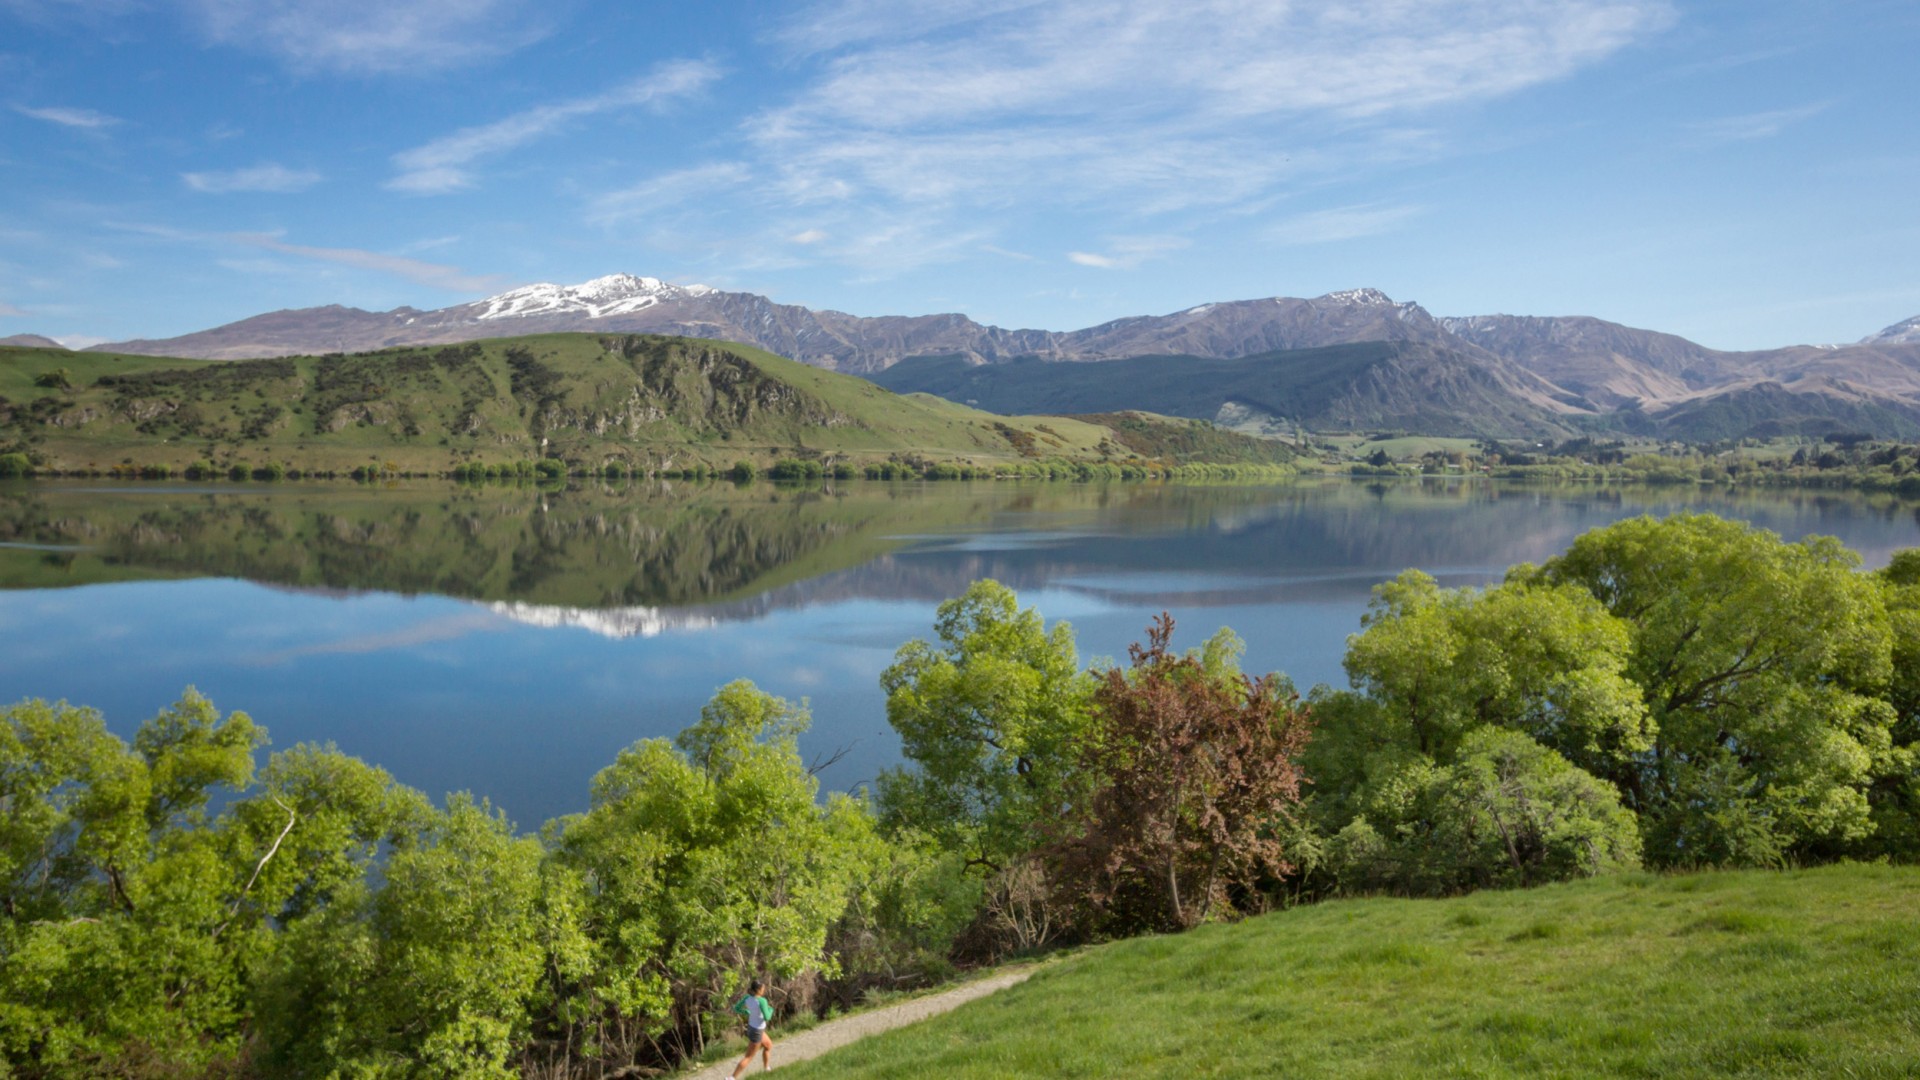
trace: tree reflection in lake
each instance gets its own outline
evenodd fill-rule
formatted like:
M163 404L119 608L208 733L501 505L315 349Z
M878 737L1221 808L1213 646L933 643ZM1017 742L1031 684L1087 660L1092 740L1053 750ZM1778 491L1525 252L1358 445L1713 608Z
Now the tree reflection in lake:
M587 778L632 739L679 730L719 684L744 675L778 695L812 698L817 716L809 750L855 747L824 779L846 788L896 757L875 678L900 642L929 633L933 605L983 576L1003 580L1051 619L1071 618L1084 656L1119 656L1163 607L1180 621L1179 646L1231 624L1247 639L1249 668L1285 670L1301 684L1340 679L1339 658L1374 583L1417 565L1449 584L1494 580L1512 563L1546 558L1586 529L1635 514L1700 509L1746 519L1790 537L1834 533L1874 565L1920 538L1913 505L1837 493L1524 487L1458 480L1448 483L1305 482L1280 487L1034 484L835 485L814 490L717 484L581 485L565 490L420 484L394 487L11 485L0 490L0 700L60 696L101 707L123 733L194 682L224 708L246 709L271 730L276 746L326 738L430 791L465 788L494 797L526 822L580 807Z

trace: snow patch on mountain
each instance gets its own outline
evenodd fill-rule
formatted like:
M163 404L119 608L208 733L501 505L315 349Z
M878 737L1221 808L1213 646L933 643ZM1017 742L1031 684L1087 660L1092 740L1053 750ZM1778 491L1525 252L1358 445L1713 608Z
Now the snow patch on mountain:
M561 314L583 314L590 318L600 318L636 312L667 301L707 296L716 290L706 285L675 285L656 278L621 273L601 277L576 285L540 283L509 291L474 303L468 307L480 309L474 317L483 320Z
M649 638L669 631L708 629L718 624L715 618L679 613L666 608L639 606L599 610L513 602L493 602L487 606L496 613L520 623L547 628L568 627L583 629L612 639Z
M1383 292L1377 289L1367 287L1329 292L1315 300L1347 304L1390 306L1395 306L1395 302Z
M1895 324L1862 339L1858 344L1864 345L1883 344L1920 344L1920 315Z

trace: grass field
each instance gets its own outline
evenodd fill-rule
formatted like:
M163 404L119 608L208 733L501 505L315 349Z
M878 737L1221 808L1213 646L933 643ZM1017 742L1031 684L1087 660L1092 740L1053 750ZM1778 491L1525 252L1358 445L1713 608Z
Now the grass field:
M1440 901L1373 899L1331 902L1181 935L1118 942L1055 962L1026 983L924 1024L878 1036L789 1071L790 1080L924 1076L961 1080L1015 1077L1911 1077L1920 1075L1920 869L1849 865L1805 871L1626 876L1525 891L1489 892Z

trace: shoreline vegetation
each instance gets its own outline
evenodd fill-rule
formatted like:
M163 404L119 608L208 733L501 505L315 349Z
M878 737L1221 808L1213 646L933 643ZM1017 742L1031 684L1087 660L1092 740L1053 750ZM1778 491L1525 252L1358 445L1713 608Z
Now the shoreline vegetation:
M224 362L0 347L0 423L14 433L0 442L0 478L28 476L250 482L440 478L456 480L666 479L1127 480L1273 480L1325 472L1371 477L1458 476L1579 483L1842 488L1920 498L1920 445L1848 433L1688 444L1642 437L1591 435L1552 444L1378 433L1321 434L1130 412L1069 416L1003 416L924 394L895 394L865 380L809 367L744 345L649 335L552 334L363 353Z
M1495 440L1444 439L1383 433L1367 437L1347 436L1318 446L1321 467L1363 477L1482 476L1494 479L1576 483L1844 489L1920 498L1920 444L1847 433L1773 440L1739 440L1702 445L1579 438L1555 445L1505 444Z
M267 733L243 712L223 714L192 690L123 741L87 708L28 700L0 711L0 779L10 811L0 835L0 1058L14 1077L598 1077L693 1062L731 1026L725 1010L745 979L770 975L779 1013L829 1016L885 990L937 984L966 969L1076 946L1120 942L1036 975L1028 1004L1113 968L1103 990L1161 1074L1184 1039L1164 1018L1209 1015L1238 980L1147 977L1140 957L1209 969L1221 949L1302 972L1337 966L1341 992L1391 998L1410 972L1483 984L1486 947L1533 972L1543 953L1686 920L1740 975L1666 968L1535 1001L1526 1027L1392 1025L1411 1060L1490 1051L1517 1070L1542 1052L1565 1075L1667 1060L1652 1020L1635 1011L1639 1042L1604 1037L1578 1018L1625 1008L1653 979L1678 1012L1698 993L1795 1002L1808 964L1834 954L1871 993L1827 997L1821 1031L1873 1031L1847 1065L1890 1074L1912 1058L1912 1008L1873 1020L1914 940L1878 903L1813 916L1784 890L1851 882L1898 892L1910 871L1851 869L1819 875L1659 877L1660 872L1920 861L1920 548L1871 573L1831 538L1796 541L1703 513L1629 519L1582 535L1563 553L1487 588L1444 589L1415 569L1381 586L1345 656L1349 686L1298 693L1284 676L1243 674L1230 629L1182 652L1164 615L1120 664L1083 665L1072 634L987 579L939 607L931 638L902 644L881 680L905 762L860 792L823 794L797 747L808 710L739 681L726 685L676 738L637 741L592 779L588 808L523 834L487 803L457 793L438 803L329 746L299 745L258 761ZM1697 1074L1827 1060L1813 1036L1732 1030L1690 1034L1704 1049L1734 1038L1747 1056L1690 1060ZM1392 897L1456 897L1451 936L1415 930ZM1312 1023L1332 991L1307 977L1260 1024ZM942 1020L951 1040L909 1052L963 1052L991 1007ZM1020 1074L1032 1052L982 1049L972 1074ZM848 1060L883 1075L905 1041L894 1036ZM1676 917L1653 910L1694 891L1737 898ZM1574 898L1589 914L1554 913L1528 896ZM1228 1008L1202 1026L1246 1028L1250 1018Z

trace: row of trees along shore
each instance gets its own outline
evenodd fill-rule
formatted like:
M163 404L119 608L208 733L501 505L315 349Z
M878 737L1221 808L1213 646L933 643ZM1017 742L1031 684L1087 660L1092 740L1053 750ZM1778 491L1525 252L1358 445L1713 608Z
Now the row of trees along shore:
M1726 487L1826 488L1893 493L1905 497L1920 497L1920 442L1873 439L1870 435L1837 433L1805 441L1787 453L1786 444L1754 440L1731 440L1702 444L1669 443L1654 449L1629 450L1624 442L1599 440L1589 436L1567 440L1554 446L1506 445L1488 439L1472 449L1429 450L1414 458L1396 460L1379 447L1346 470L1356 475L1381 476L1445 475L1472 472L1504 479L1577 482L1707 485Z
M895 454L882 461L825 463L815 458L780 458L763 470L751 461L738 460L729 465L699 463L678 467L649 468L616 461L595 465L550 458L487 463L462 461L442 470L417 470L378 460L346 469L317 469L273 462L258 465L236 460L222 465L206 459L179 468L163 463L141 465L128 461L102 468L95 466L62 470L36 463L24 452L0 453L0 479L62 476L117 479L258 482L346 479L364 483L396 479L449 479L463 483L510 482L559 483L571 479L632 480L661 479L753 481L760 476L777 482L811 482L823 480L1040 480L1089 481L1168 479L1282 480L1297 475L1293 466L1280 464L1177 462L1163 460L1089 461L1061 459L1002 462L940 461L917 454Z
M677 738L638 741L593 779L587 809L521 836L486 802L455 794L439 805L332 747L299 745L258 761L264 730L190 692L123 742L89 709L29 700L0 713L0 1074L18 1077L628 1077L702 1053L747 978L769 973L783 1014L811 1016L1022 952L1228 919L1345 893L1436 895L1653 867L1678 869L1920 857L1920 549L1871 574L1830 538L1793 542L1705 514L1625 521L1581 536L1565 553L1484 589L1445 590L1413 570L1380 587L1345 657L1351 687L1297 695L1283 677L1243 675L1231 631L1181 653L1163 615L1123 666L1082 667L1072 637L989 580L940 606L933 639L904 645L882 679L906 761L864 793L821 796L796 746L808 713L740 681L724 687Z

